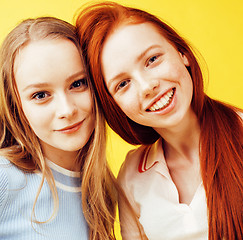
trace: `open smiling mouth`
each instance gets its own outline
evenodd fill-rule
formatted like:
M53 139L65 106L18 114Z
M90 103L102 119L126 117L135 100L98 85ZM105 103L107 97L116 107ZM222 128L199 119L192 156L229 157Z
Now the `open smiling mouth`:
M149 108L145 111L147 111L153 112L161 110L167 107L171 102L173 98L175 92L175 88L172 89L168 92L165 94Z

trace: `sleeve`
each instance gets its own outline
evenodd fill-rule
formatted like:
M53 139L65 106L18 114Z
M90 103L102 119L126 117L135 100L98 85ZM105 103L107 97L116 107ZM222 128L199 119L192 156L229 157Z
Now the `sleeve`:
M120 188L119 193L118 206L121 231L122 239L125 240L146 240L148 239L145 234L142 225L139 223L140 209L139 205L135 202L132 192L132 186L128 183L130 183L128 175L129 175L128 172L131 171L132 166L129 166L128 162L130 162L131 152L129 152L124 163L121 168L118 175L118 183Z
M6 173L0 166L0 220L2 215L3 209L4 207L7 199L8 191L8 178Z

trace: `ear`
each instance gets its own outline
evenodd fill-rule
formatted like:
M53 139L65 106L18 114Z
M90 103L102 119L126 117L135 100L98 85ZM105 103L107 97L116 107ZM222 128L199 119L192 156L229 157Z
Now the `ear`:
M186 56L187 55L182 54L184 53L179 52L181 58L185 66L188 66L186 67L190 66L189 62Z

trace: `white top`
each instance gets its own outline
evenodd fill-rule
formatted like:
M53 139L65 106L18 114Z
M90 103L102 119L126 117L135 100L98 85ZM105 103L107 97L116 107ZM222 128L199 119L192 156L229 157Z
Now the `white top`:
M172 180L164 157L161 139L150 146L142 146L135 150L129 152L124 163L121 168L118 178L120 184L127 196L129 201L134 209L143 228L142 230L149 240L159 240L163 239L168 240L197 240L208 239L207 206L205 192L202 183L200 184L190 204L190 205L179 203L179 195L176 187ZM121 232L124 239L141 239L139 233L137 226L121 198L119 201L119 209L121 224Z

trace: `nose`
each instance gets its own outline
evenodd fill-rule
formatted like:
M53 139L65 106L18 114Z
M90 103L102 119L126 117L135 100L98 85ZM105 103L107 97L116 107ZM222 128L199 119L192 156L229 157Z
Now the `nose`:
M156 91L159 85L159 81L158 79L147 76L138 76L138 80L140 91L141 96L144 98L146 98L152 95L152 97L155 93L156 95Z
M72 99L72 97L67 95L68 94L59 94L61 95L57 98L56 105L56 113L58 118L61 119L65 119L63 118L69 119L74 116L77 112L77 107L75 103Z

